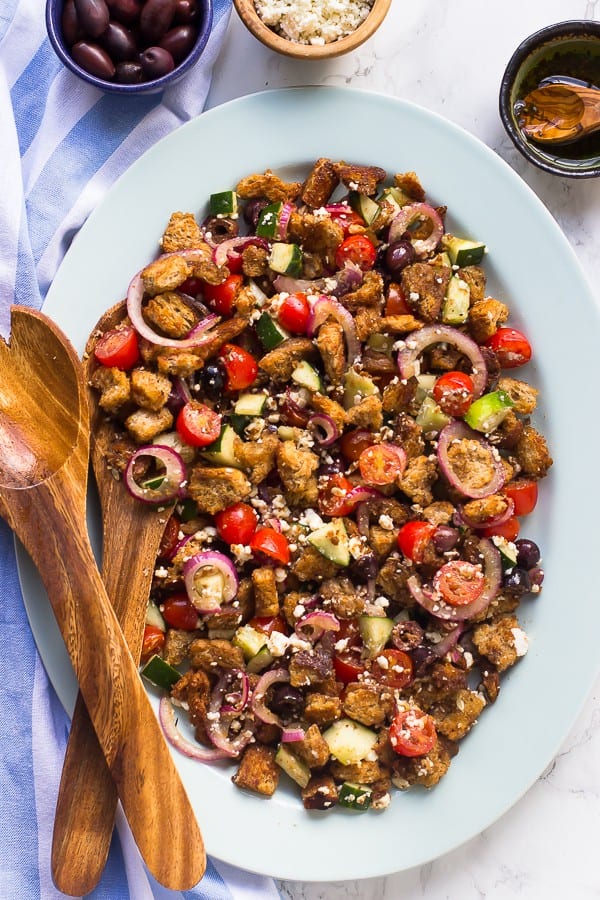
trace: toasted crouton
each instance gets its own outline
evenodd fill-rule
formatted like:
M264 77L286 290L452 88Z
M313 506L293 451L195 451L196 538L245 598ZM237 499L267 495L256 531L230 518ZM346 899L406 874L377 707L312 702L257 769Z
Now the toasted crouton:
M264 746L250 745L245 749L237 772L232 778L233 783L239 788L249 790L267 796L272 796L276 789L279 781L280 769L275 760L275 754L272 748Z
M130 378L126 372L115 367L99 366L92 375L90 381L91 385L101 392L98 402L102 409L110 413L115 413L126 403L130 400L131 391Z
M188 490L191 497L196 501L199 511L213 515L218 512L237 502L244 500L250 495L252 488L250 482L242 472L231 467L205 467L198 465L192 469Z
M125 425L127 429L137 443L142 444L149 443L159 434L170 429L173 423L173 416L167 407L163 407L158 411L152 411L141 409L137 410L125 419Z
M169 253L181 250L197 248L205 244L201 230L192 213L174 212L170 217L169 221L161 240L161 247L164 253Z
M280 610L279 605L279 596L277 590L276 579L272 568L268 567L260 567L252 571L251 576L254 589L255 607L255 615L261 617L270 617L278 615Z
M141 408L154 411L160 410L166 403L169 397L172 385L169 379L160 375L139 367L131 372L131 392L132 400Z

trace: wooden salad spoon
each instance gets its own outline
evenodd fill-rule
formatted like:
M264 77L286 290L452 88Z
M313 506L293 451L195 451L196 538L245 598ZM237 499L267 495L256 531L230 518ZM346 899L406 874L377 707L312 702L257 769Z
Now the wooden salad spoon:
M114 428L99 405L97 392L90 388L88 394L91 416L91 459L101 505L103 534L102 575L105 586L134 660L139 661L147 606L155 563L166 523L175 503L166 504L160 511L131 497L121 479L114 478L107 464L106 454L114 438ZM117 799L116 788L80 693L77 699L61 777L52 845L52 867L55 883L64 893L79 896L89 893L98 883L108 855L115 818ZM116 327L128 315L123 301L107 311L95 326L84 353L84 371L88 382L94 367L93 347L100 336Z
M89 448L89 415L85 377L76 353L62 332L44 314L13 306L10 345L0 339L0 513L21 540L35 564L45 586L98 739L138 847L152 874L165 886L182 891L195 885L205 872L206 859L202 838L191 806L100 577L88 537L85 514ZM85 790L76 802L84 802Z
M557 144L570 143L583 138L600 129L600 89L594 87L568 83L557 82L543 85L531 92L515 105L515 110L520 128L527 137L540 144Z

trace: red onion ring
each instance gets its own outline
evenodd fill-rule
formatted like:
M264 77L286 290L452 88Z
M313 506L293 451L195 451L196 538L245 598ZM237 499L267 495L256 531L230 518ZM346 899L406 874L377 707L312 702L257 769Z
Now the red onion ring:
M422 352L434 344L443 343L448 343L470 360L472 368L471 377L474 389L473 397L476 399L481 396L485 389L487 380L487 367L481 349L472 339L462 332L450 326L441 324L427 326L411 334L406 346L399 351L397 359L398 365L402 378L407 379L419 373L418 366L418 359Z
M131 456L124 472L124 482L127 489L134 498L145 503L156 504L167 502L179 496L182 482L186 481L186 470L181 456L171 448L159 444L142 447ZM135 462L142 457L150 457L165 465L165 472L159 487L154 489L139 485L134 478L134 470Z
M446 655L447 652L455 646L464 630L464 625L460 622L446 635L438 642L431 647L436 656L440 658Z
M289 672L284 668L280 668L269 671L262 675L257 684L252 695L251 702L251 706L254 713L261 721L267 724L273 724L283 728L283 725L279 717L269 709L264 702L264 698L270 686L276 683L285 683L289 682L290 678Z
M159 706L159 720L165 736L169 743L187 757L204 762L213 762L230 757L231 754L217 748L206 748L199 744L193 744L189 741L177 730L173 705L169 697L165 695L161 698Z
M402 207L390 224L388 240L390 244L402 239L412 223L420 219L428 219L432 224L432 232L426 239L411 239L408 235L417 256L423 256L432 251L436 248L444 232L444 226L442 220L436 210L428 204L422 203L413 203Z
M455 420L445 427L440 433L438 440L437 455L440 468L449 483L467 497L474 499L482 499L498 491L504 485L505 473L501 459L491 445L483 439L481 435L468 427L464 422ZM494 466L494 473L490 481L481 488L468 487L455 473L451 465L448 454L450 446L453 442L464 440L476 441L488 450Z
M299 726L287 726L282 729L281 739L282 743L302 741L306 735L304 729Z
M352 365L360 356L361 351L360 344L357 337L354 319L350 312L337 301L329 297L321 296L312 307L308 324L308 333L311 338L330 315L336 319L343 327L347 348L348 366Z
M310 416L307 425L315 430L315 437L318 443L323 447L327 447L333 444L340 437L340 432L335 422L329 415L322 413L317 413ZM320 434L321 430L324 433Z
M284 202L279 215L277 225L277 231L276 240L280 241L284 241L287 235L288 227L291 215L295 208L295 206L288 202Z
M301 292L309 294L326 293L335 297L340 297L358 288L363 281L364 275L359 266L347 260L342 268L330 276L314 279L298 279L283 275L278 275L274 280L273 284L277 291L290 293Z
M313 642L317 640L327 631L337 632L340 628L340 623L338 618L333 614L325 611L317 610L304 615L296 624L295 629L297 635L301 638L307 639Z
M380 491L375 488L364 485L357 485L350 490L344 497L344 502L348 501L353 504L377 498L381 498L383 496Z
M226 671L220 677L212 692L209 707L209 714L206 719L205 725L208 736L218 749L230 757L237 757L249 742L253 732L249 729L242 730L233 740L228 735L228 723L221 714L224 710L222 704L223 697L232 672ZM236 674L240 670L234 670Z
M250 236L240 236L226 240L216 245L213 256L215 264L219 266L227 265L228 260L238 261L242 255L239 251L244 249L248 246L259 246L265 249L268 248L268 242L263 238L256 236L248 235Z
M228 603L236 596L239 583L236 569L232 561L225 555L217 551L204 551L193 556L184 563L183 574L186 591L191 602L200 613L211 613L220 609L222 605ZM195 583L196 576L199 570L205 567L209 567L217 569L223 577L223 590L220 602L206 605L206 601L200 595Z
M229 692L225 689L224 693L239 698L234 702L221 705L221 712L232 712L239 713L244 710L248 702L250 689L249 686L249 678L246 672L240 669L230 670L230 676L235 676L240 679L241 687L240 691L234 692Z
M466 526L475 530L484 528L495 527L504 523L514 515L515 505L512 498L505 498L507 503L507 507L505 511L489 518L483 522L479 522L466 515L464 511L464 506L459 506L454 518L456 524Z

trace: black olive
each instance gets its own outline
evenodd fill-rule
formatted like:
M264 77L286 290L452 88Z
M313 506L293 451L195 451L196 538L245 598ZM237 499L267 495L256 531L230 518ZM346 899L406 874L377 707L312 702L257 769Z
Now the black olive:
M409 241L401 240L392 243L388 246L385 256L385 264L388 270L393 274L397 274L414 261L415 253L413 246Z
M517 564L521 569L529 570L538 564L540 560L540 550L536 543L528 539L518 539L515 543L518 553L517 560Z
M221 398L223 393L226 381L226 374L222 366L218 363L209 363L200 370L199 374L201 389L207 399L216 400Z
M295 718L301 714L304 708L304 698L302 692L298 689L288 684L278 684L272 690L271 697L268 703L270 709L277 714L285 718Z
M528 572L523 569L516 567L506 574L504 578L504 586L507 590L516 595L525 594L531 590L531 580L528 574Z

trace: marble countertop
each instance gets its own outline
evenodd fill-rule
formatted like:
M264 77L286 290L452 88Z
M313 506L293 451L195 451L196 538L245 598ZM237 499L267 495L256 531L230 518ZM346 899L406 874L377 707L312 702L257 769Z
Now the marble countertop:
M215 68L207 106L215 106L237 96L271 88L313 84L351 86L408 99L440 114L482 139L514 168L543 201L569 239L596 293L600 282L600 179L562 180L538 170L521 157L504 132L496 106L502 73L514 49L526 36L551 23L582 18L600 18L600 0L449 0L393 0L389 14L379 32L353 54L325 62L295 61L273 53L254 40L233 12L223 50ZM520 897L530 900L586 900L600 897L600 871L597 860L597 838L600 821L600 678L554 762L519 802L507 814L472 841L432 863L397 875L357 882L321 883L278 882L283 897L292 900L334 900L357 897L363 900L447 900L499 900Z

